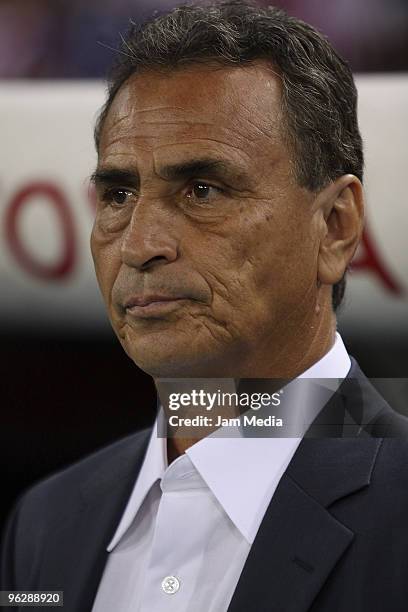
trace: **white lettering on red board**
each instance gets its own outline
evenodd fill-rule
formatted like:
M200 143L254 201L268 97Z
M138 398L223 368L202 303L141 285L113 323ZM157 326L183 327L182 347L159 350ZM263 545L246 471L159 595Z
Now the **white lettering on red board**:
M72 210L62 190L56 185L50 182L39 181L30 183L22 187L11 199L6 210L5 222L6 238L9 250L21 268L34 277L56 281L63 279L70 275L74 269L77 257L77 241ZM20 219L25 207L29 206L32 199L42 197L47 204L55 209L62 229L63 243L60 257L52 264L41 263L27 248L20 232Z

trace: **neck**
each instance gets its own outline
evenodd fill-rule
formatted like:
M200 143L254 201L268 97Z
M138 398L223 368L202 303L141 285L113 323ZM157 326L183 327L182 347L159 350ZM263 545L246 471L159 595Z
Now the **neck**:
M272 354L261 351L246 361L245 367L239 367L239 372L234 372L234 376L239 378L226 378L215 380L206 378L194 379L172 379L170 391L180 393L189 392L193 389L203 389L214 390L214 385L218 388L222 385L226 391L237 390L240 378L262 378L290 380L294 379L320 360L333 346L335 338L336 320L331 308L326 308L324 312L316 311L314 320L296 331L287 335L279 341L274 340L273 345L274 349ZM208 427L200 434L198 429L195 438L178 434L177 437L168 437L167 442L168 463L170 463L190 447L208 434ZM164 382L159 379L155 379L155 383L162 406L168 407L169 387L169 381ZM236 416L232 408L223 408L222 416L229 417ZM200 412L189 407L188 416L194 416ZM167 414L175 414L167 409Z

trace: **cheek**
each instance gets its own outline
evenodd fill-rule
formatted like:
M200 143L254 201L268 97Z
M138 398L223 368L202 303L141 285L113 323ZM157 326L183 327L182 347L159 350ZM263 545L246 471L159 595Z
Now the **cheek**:
M316 278L317 260L317 249L309 219L296 214L291 218L287 215L284 219L265 212L256 223L249 224L245 229L245 234L247 238L242 240L239 250L242 260L240 274L245 291L243 298L245 302L250 301L254 317L258 311L260 317L265 317L265 308L271 316L280 309L280 304L284 305L295 302L308 292Z
M297 223L282 229L275 241L267 251L265 270L269 271L260 281L268 291L271 305L278 318L286 317L299 311L308 310L314 302L314 296L317 289L317 246L311 228L308 224Z
M91 249L94 262L96 275L102 295L107 305L110 306L110 299L112 288L118 273L121 264L120 251L120 241L119 237L108 236L108 237L94 227L91 238Z
M237 303L241 302L245 289L243 270L243 264L245 264L245 256L242 252L241 238L237 235L237 227L228 232L224 227L222 232L210 232L205 236L198 237L189 244L186 259L193 262L193 266L204 280L208 286L212 296L212 306L213 314L218 315L222 318L232 315L231 308L236 308Z
M236 218L228 222L217 232L208 233L203 240L203 236L199 237L190 244L188 248L187 258L195 262L194 267L205 281L210 289L212 297L211 314L216 320L233 328L245 326L249 317L256 307L256 301L260 295L259 286L263 282L261 270L266 268L265 254L262 248L261 234L265 229L260 219L258 223L246 221ZM195 244L195 248L191 251L191 244Z

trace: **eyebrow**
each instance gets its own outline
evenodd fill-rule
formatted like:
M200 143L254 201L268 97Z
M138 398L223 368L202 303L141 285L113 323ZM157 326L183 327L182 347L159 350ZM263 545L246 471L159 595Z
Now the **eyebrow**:
M91 176L90 180L97 186L106 184L113 185L120 185L129 184L136 187L138 186L140 181L138 173L129 169L107 168L98 168Z
M183 180L200 176L222 180L226 182L230 181L237 186L244 186L250 184L250 179L243 169L227 161L210 158L203 158L201 159L194 159L184 162L166 165L158 169L158 175L165 180ZM102 184L117 185L130 185L138 188L140 182L140 177L137 170L126 168L106 168L100 167L94 172L91 179L96 185Z

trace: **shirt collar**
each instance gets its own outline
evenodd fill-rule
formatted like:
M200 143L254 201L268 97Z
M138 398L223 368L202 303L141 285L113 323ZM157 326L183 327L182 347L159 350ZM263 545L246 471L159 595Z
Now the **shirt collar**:
M301 438L248 438L239 437L227 438L216 438L206 437L187 449L186 454L197 471L232 521L249 543L253 541L271 498L296 449L300 442ZM126 508L113 538L106 549L110 551L115 547L129 528L146 496L154 483L162 478L168 468L166 439L157 437L157 419L150 437L145 458ZM328 353L301 375L300 378L333 379L342 379L346 377L351 365L350 359L340 335L336 332L335 343ZM182 460L182 456L175 461Z
M154 483L162 478L168 466L166 439L158 437L157 432L157 419L152 429L144 461L138 475L133 489L125 510L118 527L112 539L107 548L109 552L117 545L132 523L144 499Z

